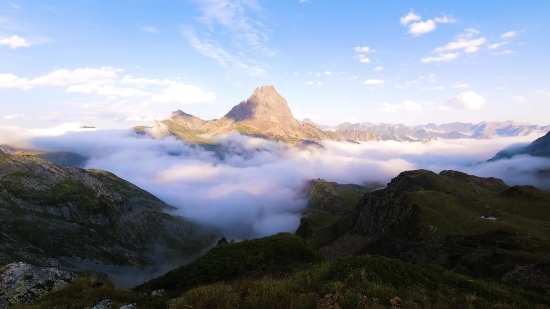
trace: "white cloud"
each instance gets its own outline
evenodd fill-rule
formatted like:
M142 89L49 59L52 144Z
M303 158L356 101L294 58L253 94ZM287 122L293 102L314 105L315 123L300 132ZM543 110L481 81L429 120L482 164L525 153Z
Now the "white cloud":
M546 91L541 90L537 91L537 93L547 96L549 96L550 98L550 91Z
M10 3L10 6L15 9L19 9L22 8L18 5L14 3Z
M167 79L161 80L157 79L139 78L135 78L129 75L124 77L121 81L122 84L133 84L139 87L144 87L148 85L169 85L174 84L177 82Z
M382 107L382 111L389 112L405 111L414 112L418 112L422 110L422 106L410 100L406 100L403 104L399 105L395 104L381 103L380 106Z
M517 52L510 50L505 50L502 52L495 53L495 55L505 55L514 54Z
M441 111L447 112L452 111L452 108L448 107L449 106L440 105L439 107L438 105L438 110Z
M526 97L525 96L517 95L515 96L513 96L512 99L514 101L517 103L524 103L526 101Z
M320 73L316 73L317 78L318 77L322 76L322 74Z
M453 23L457 22L457 19L452 16L450 16L444 15L444 16L433 19L438 23Z
M98 69L92 68L76 69L72 71L61 69L52 72L46 75L35 78L31 80L18 77L12 74L0 74L0 88L14 88L29 89L41 86L66 86L78 84L96 84L96 85L109 83L113 83L115 78L117 77L116 70L110 67L102 67Z
M444 54L439 54L438 56L426 57L421 59L422 62L444 62L452 60L458 57L459 55L459 53L446 53Z
M469 84L465 83L457 83L452 85L451 84L450 88L470 88L471 86Z
M473 28L468 28L461 34L456 37L456 41L450 42L442 47L436 48L433 52L438 54L438 56L425 57L420 60L423 62L439 62L448 61L452 60L456 58L461 54L457 51L461 50L466 53L473 53L479 50L480 46L486 43L486 38L472 39L473 35L477 34L480 32ZM456 51L451 53L447 51Z
M445 88L446 87L438 86L436 87L432 87L434 88L427 87L421 89L423 90L444 90Z
M214 102L216 97L214 93L210 92L205 92L197 86L188 85L180 83L171 86L160 94L155 96L151 99L150 104L171 104L178 105L200 103L210 103Z
M503 86L501 86L497 88L500 90L504 90L507 88Z
M410 22L413 21L420 21L422 17L413 13L415 12L411 11L406 15L400 18L400 20L401 24L405 26L406 25Z
M511 31L507 32L501 35L502 38L510 38L518 35L520 33L517 31Z
M378 66L373 70L378 71L382 71L383 69L383 67L382 66Z
M361 53L368 53L370 50L371 49L367 46L363 46L365 47L355 47L354 51Z
M364 55L360 54L360 55L355 56L352 58L358 58L360 62L365 63L370 63L370 59Z
M308 85L312 85L315 83L311 81L309 81L305 83Z
M421 105L417 104L410 100L408 100L403 103L403 106L405 110L414 112L421 111L422 109Z
M500 43L496 43L488 45L488 49L496 49L504 45L509 43L507 42L498 42Z
M487 40L485 39L487 38L481 38L477 39L470 40L466 39L458 39L457 41L451 42L444 46L445 47L440 47L433 51L436 52L441 53L445 51L450 51L462 49L467 53L471 53L475 52L479 50L479 46L485 44Z
M323 83L319 81L318 80L317 84L320 85Z
M484 105L486 100L484 98L473 91L469 91L467 92L461 93L455 97L450 98L446 102L446 106L453 107L458 109L462 109L475 110L480 109Z
M2 119L7 120L19 120L24 118L25 117L24 115L16 114L9 114L11 115L7 115L3 117L2 118Z
M307 0L299 0L299 3L307 2Z
M90 94L95 93L95 94L107 97L107 99L111 100L118 99L136 97L141 97L146 96L151 94L138 89L128 88L120 88L115 86L109 85L101 85L85 84L80 85L74 85L67 88L66 92L71 93L77 93Z
M146 26L148 27L143 27L140 29L146 32L153 33L158 33L159 31L159 29L155 27L151 26Z
M383 80L375 79L369 79L364 82L363 83L363 84L372 85L383 84L384 82Z
M332 75L332 72L328 71L327 71L323 74L328 75Z
M428 20L424 22L417 22L410 24L408 32L413 35L416 36L436 30L436 26L434 21L432 20Z
M22 47L29 47L31 44L25 39L17 35L13 35L13 36L0 39L0 45L3 45L8 46L12 49L16 49Z

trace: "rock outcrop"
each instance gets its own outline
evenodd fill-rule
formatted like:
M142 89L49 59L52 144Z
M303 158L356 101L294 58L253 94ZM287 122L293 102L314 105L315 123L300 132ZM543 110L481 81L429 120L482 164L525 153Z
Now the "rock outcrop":
M8 308L12 305L17 304L30 304L37 299L52 291L65 287L76 277L73 273L53 268L40 268L24 263L13 263L0 267L0 309Z

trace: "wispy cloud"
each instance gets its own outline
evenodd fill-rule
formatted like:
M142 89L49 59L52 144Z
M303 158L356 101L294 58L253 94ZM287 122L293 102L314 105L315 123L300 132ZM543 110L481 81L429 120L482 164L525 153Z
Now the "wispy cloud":
M514 54L517 52L510 50L505 50L502 52L498 52L494 54L496 55L507 55Z
M373 70L378 71L382 71L384 68L382 66L378 66Z
M184 27L182 30L182 34L186 37L193 48L202 54L215 60L220 67L227 69L233 69L239 72L244 72L250 76L262 76L267 75L267 65L253 60L241 53L237 56L228 52L215 41L207 39L199 39L194 32L189 27Z
M507 32L502 34L501 37L504 38L509 38L517 36L520 32L521 31L509 31Z
M200 19L210 27L213 32L215 23L220 25L233 34L233 40L237 45L242 44L247 45L246 49L251 49L264 55L271 56L276 53L265 45L269 40L269 35L270 30L261 22L250 17L250 11L254 12L263 10L256 0L194 0L198 5L203 14Z
M384 82L383 80L375 79L369 79L365 81L364 80L363 84L370 85L376 85L383 84Z
M417 112L422 111L422 106L410 100L406 100L403 104L395 104L381 103L380 105L382 109L382 111L389 112L396 112L400 111Z
M480 47L488 41L484 37L475 39L474 40L473 36L479 34L479 31L473 28L469 28L464 30L464 32L457 36L454 41L448 43L444 46L434 49L433 53L439 54L437 56L433 56L427 57L421 59L422 62L436 62L449 61L455 59L459 56L461 51L467 53L474 53L478 51Z
M498 42L500 43L496 43L488 45L488 49L496 49L506 44L508 44L508 42Z
M437 28L436 23L452 23L457 22L457 19L452 16L445 15L433 19L429 19L425 21L421 21L421 16L415 14L412 10L409 13L400 18L400 23L403 25L408 27L408 33L414 36L417 36L434 31Z

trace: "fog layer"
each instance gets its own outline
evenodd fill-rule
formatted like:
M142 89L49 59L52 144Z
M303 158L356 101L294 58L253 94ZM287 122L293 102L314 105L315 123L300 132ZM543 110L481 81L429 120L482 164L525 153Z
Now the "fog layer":
M161 137L153 131L148 135L139 135L130 130L76 130L74 124L46 130L28 130L11 127L0 127L0 144L51 151L70 151L89 157L86 167L106 170L141 187L178 209L177 213L201 224L218 228L226 237L238 239L260 237L283 231L294 232L299 224L300 216L308 201L303 189L308 180L319 178L340 183L378 183L384 185L402 171L422 168L438 172L445 169L454 169L480 176L491 176L501 178L509 185L530 184L541 187L550 187L550 182L536 175L537 170L550 167L550 159L524 156L489 163L485 162L502 149L512 145L527 144L541 135L483 140L437 140L424 143L383 141L357 144L324 141L323 148L312 147L300 149L280 143L245 136L235 133L216 137L217 151L207 151L200 147L187 144L172 137Z

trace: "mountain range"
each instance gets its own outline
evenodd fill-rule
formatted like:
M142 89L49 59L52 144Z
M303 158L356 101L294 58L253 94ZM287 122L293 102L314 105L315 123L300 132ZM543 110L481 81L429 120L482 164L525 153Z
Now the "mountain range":
M173 112L170 118L160 121L154 121L152 127L163 135L173 135L187 142L208 145L216 144L211 138L217 135L236 131L246 135L284 142L296 146L318 144L323 140L346 141L354 143L369 141L385 140L406 141L424 141L436 138L445 139L474 138L478 139L496 136L517 136L550 130L550 126L542 126L512 121L471 123L452 123L437 125L432 123L425 125L408 126L401 124L368 123L353 123L346 122L333 127L315 123L311 119L307 118L300 122L294 118L286 100L276 90L273 86L262 86L255 89L249 98L236 105L220 119L204 120L179 110ZM141 126L134 129L139 132L144 132L149 128Z
M528 135L533 133L550 131L550 125L545 126L533 125L526 123L513 121L491 122L481 122L477 124L457 122L437 125L433 123L422 125L408 126L401 124L369 123L371 122L354 123L346 122L333 127L314 123L311 119L307 118L301 122L311 124L323 130L348 130L373 132L382 140L410 141L425 140L433 138L448 139L471 138L479 139L488 138L495 136L507 137Z

